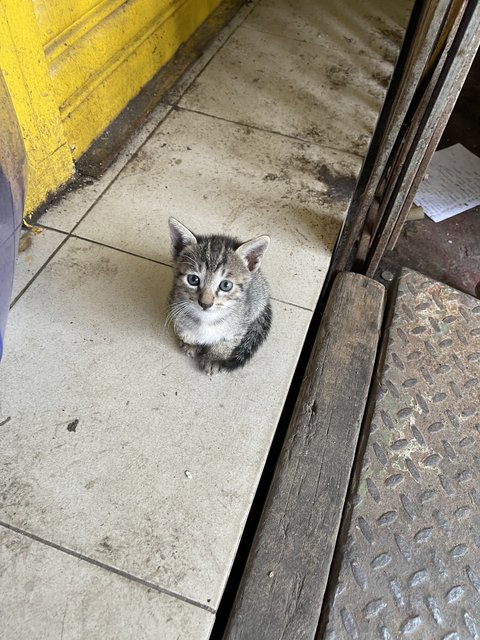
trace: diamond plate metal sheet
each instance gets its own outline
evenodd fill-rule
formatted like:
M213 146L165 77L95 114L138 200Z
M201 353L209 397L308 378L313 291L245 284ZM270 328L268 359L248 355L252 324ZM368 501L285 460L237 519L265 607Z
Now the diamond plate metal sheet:
M385 356L385 361L356 495L353 499L350 527L343 550L337 586L328 610L324 637L330 640L372 638L387 640L400 638L453 640L480 637L480 301L411 271L404 271L401 278Z

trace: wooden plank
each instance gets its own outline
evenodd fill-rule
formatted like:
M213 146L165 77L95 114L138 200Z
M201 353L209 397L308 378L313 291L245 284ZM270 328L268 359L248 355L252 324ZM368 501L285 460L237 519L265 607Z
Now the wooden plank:
M385 173L389 158L401 137L402 127L438 38L438 32L450 5L450 0L441 0L426 3L421 0L416 0L384 102L352 197L336 247L327 279L327 288L332 275L352 267L358 255L363 262L365 252L361 247L370 242L367 232L370 221L369 218L378 188L382 185L382 177ZM359 239L361 244L357 247Z
M223 640L309 640L314 638L319 618L352 467L375 360L383 314L385 290L382 285L359 274L340 273L335 280L314 346L281 454Z
M463 7L465 12L460 11L457 29L453 28L454 34L449 48L439 62L440 68L437 80L430 99L415 129L415 134L411 142L407 139L408 150L390 200L385 208L381 225L374 238L362 270L369 276L373 276L390 242L394 242L395 227L399 224L403 224L406 214L435 150L435 142L439 141L450 116L474 58L480 46L480 2L472 2Z

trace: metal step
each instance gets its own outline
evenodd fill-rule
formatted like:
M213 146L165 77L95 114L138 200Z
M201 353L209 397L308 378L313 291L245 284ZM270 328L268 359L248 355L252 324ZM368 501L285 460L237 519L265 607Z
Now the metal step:
M355 495L350 502L350 520L343 537L344 543L337 555L330 605L324 615L319 636L332 640L364 638L450 639L480 638L480 301L412 271L404 271L401 276L377 395Z

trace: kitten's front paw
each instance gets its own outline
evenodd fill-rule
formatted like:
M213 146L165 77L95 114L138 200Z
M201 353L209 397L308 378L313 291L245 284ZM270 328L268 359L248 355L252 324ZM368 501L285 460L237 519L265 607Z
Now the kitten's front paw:
M183 352L188 356L194 358L199 354L201 348L199 346L186 343L180 340L180 346Z
M199 358L199 363L202 370L209 375L213 375L222 371L221 363L217 361L211 360L207 357Z

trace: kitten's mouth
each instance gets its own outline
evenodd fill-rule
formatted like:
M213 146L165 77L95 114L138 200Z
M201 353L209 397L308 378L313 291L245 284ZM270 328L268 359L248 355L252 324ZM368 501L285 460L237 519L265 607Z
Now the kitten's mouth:
M212 306L208 307L204 307L199 304L198 303L193 303L192 306L196 311L198 313L201 315L209 313L211 313L216 310L216 307Z
M215 305L211 307L204 309L198 305L197 306L196 313L198 318L200 319L202 318L209 321L216 321L216 319L223 317L224 313L224 305Z

